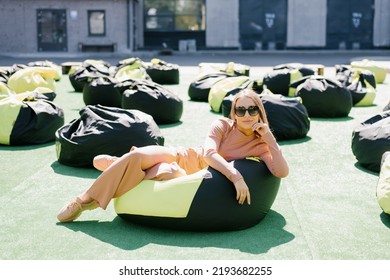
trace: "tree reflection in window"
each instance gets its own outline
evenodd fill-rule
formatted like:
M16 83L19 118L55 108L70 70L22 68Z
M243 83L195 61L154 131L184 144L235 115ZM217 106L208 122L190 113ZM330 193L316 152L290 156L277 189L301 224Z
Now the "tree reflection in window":
M205 30L205 0L174 0L170 1L162 0L144 0L145 29L148 30L173 31L181 31L179 30L188 31L192 30L194 31Z

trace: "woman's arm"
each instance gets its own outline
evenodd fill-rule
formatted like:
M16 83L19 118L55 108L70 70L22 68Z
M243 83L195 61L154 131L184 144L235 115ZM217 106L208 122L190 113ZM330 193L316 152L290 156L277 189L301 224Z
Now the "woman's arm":
M268 125L263 123L258 123L253 126L253 130L259 134L268 147L268 152L264 153L261 158L266 164L271 173L275 176L281 178L288 176L289 172L289 168L286 160L283 155L281 150L275 138L270 130Z
M234 185L236 189L236 198L241 205L245 202L246 198L249 205L250 203L250 196L249 189L240 173L233 165L233 164L228 162L217 152L224 132L226 131L226 129L221 122L214 122L211 129L209 134L207 135L204 147L204 159L208 165L220 172L231 181Z

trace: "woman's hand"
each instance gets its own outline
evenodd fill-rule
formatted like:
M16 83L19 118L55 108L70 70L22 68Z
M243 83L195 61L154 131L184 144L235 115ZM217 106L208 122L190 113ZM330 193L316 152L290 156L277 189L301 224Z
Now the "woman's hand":
M250 194L249 189L246 183L242 177L241 179L234 183L234 185L236 189L236 194L237 192L236 198L238 201L238 203L242 205L245 201L246 199L249 206L251 202L250 198Z
M257 122L252 126L252 130L255 132L256 132L261 136L265 135L267 133L271 133L270 129L268 125L268 124L261 122Z

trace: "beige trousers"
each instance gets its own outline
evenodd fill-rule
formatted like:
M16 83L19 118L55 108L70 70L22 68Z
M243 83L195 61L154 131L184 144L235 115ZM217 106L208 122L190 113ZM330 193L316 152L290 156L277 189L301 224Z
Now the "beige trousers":
M111 199L122 195L136 186L144 179L165 180L194 173L208 166L203 159L203 153L202 149L184 148L178 148L159 146L145 146L147 147L134 148L130 152L125 154L116 161L99 176L87 191L88 195L98 202L101 208L106 209Z

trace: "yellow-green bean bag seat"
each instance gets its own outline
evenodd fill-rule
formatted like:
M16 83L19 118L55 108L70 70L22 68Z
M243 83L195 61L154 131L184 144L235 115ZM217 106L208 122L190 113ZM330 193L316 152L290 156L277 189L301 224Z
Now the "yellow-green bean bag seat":
M360 68L364 69L369 70L374 73L375 79L377 84L383 83L386 78L387 72L386 68L382 67L379 65L373 60L364 59L364 60L359 61L355 61L351 62L351 66L354 68Z
M55 80L59 80L59 74L57 70L53 68L47 67L26 67L28 68L21 69L15 72L9 79L7 83L9 88L13 90L14 92L19 93L35 90L38 87L45 87L55 91Z
M377 187L376 194L378 202L381 208L386 214L390 214L390 151L388 151L383 154Z

